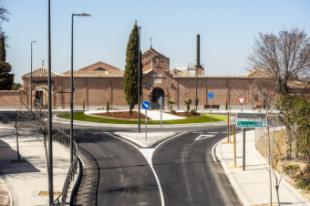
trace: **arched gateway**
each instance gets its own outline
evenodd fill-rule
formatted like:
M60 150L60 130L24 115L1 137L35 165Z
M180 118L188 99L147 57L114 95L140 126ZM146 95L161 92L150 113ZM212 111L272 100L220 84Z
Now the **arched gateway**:
M160 106L161 104L163 109L164 107L164 95L165 97L164 92L165 91L161 88L157 87L153 89L151 95L151 103L152 109L160 109Z

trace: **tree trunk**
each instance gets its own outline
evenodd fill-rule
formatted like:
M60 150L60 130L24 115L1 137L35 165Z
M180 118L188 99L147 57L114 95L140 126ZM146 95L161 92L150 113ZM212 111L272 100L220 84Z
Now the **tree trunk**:
M129 113L132 114L133 112L134 104L130 103L129 108Z

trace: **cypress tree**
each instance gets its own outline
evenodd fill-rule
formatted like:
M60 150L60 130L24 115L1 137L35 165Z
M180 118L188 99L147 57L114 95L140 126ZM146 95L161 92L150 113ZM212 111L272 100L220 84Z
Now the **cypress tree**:
M136 22L130 34L127 46L126 55L126 62L124 74L124 91L126 100L128 105L129 105L129 110L131 114L135 104L137 104L138 100L138 55L141 55L139 51L139 41L139 30ZM140 66L141 70L140 71L141 83L142 81L142 66Z
M0 62L6 61L6 57L5 42L5 38L4 34L1 34L0 41Z
M6 62L6 58L5 41L5 36L2 34L0 38L0 90L9 90L12 88L14 76L13 74L10 74L11 70L11 66L10 64Z

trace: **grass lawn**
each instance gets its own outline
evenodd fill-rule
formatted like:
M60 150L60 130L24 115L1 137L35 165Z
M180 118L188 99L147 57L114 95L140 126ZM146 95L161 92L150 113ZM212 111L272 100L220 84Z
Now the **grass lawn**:
M166 120L162 121L164 125L165 124L178 124L197 123L201 123L212 122L223 121L227 119L226 115L210 114L204 114L198 117L194 117L185 119L171 120ZM122 124L137 124L137 120L117 119L108 118L104 117L96 116L85 115L84 112L75 112L74 115L74 120L84 121L97 122L101 123ZM70 118L70 114L66 112L67 113L61 113L57 115L58 117L68 119ZM148 124L160 124L160 120L150 120L149 119ZM142 123L144 122L144 119L141 119Z

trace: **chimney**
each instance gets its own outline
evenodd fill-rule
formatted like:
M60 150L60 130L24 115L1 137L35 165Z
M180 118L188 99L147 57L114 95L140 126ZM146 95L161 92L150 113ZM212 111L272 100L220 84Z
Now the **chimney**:
M197 54L196 59L197 63L196 61L196 67L201 67L200 62L200 34L197 34L196 39L196 56Z

